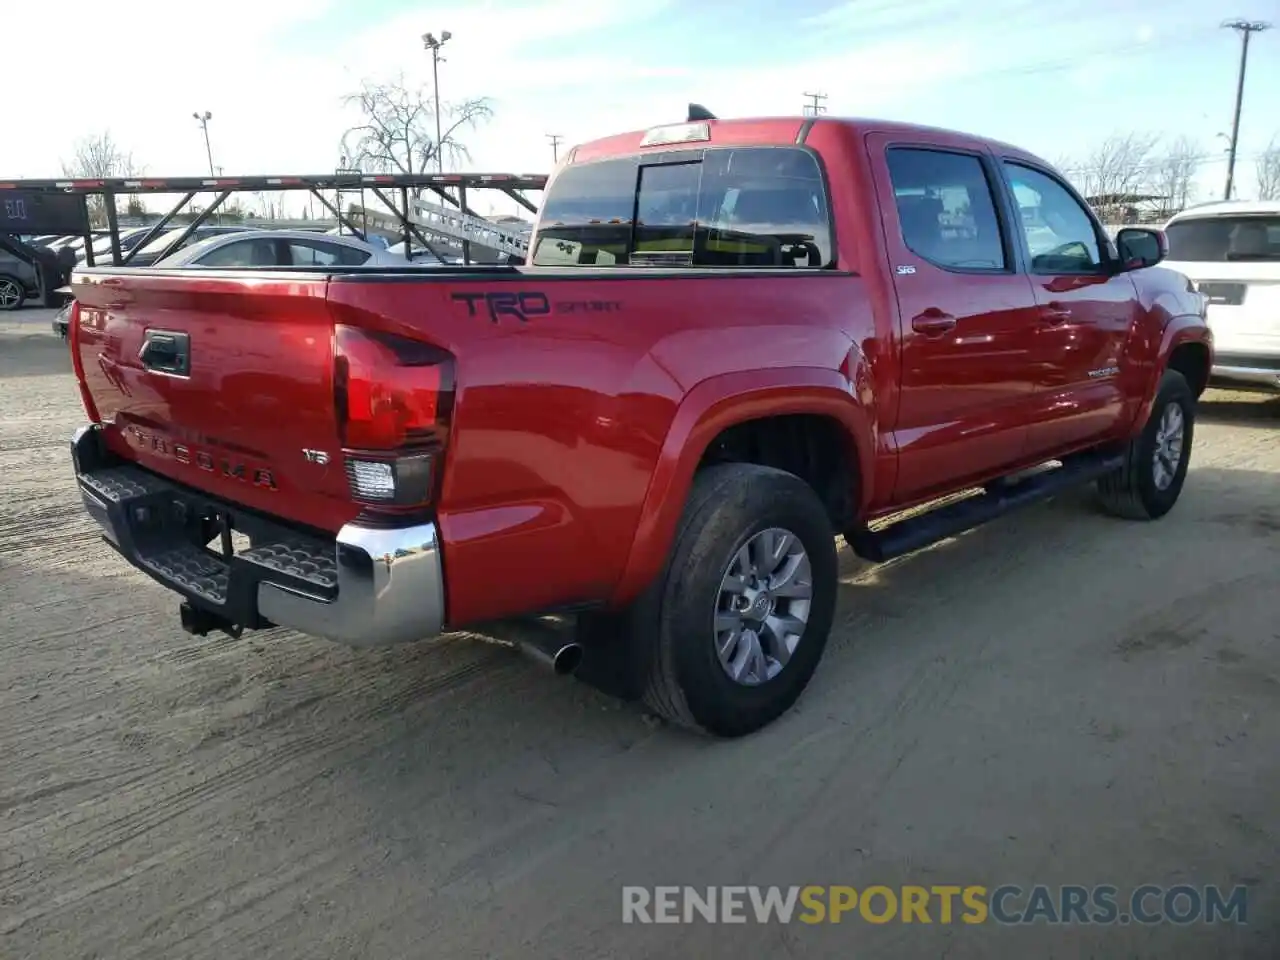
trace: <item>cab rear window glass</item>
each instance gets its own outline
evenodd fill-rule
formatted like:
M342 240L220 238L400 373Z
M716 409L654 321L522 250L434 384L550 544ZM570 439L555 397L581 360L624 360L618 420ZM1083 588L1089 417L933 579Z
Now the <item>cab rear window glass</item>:
M554 181L545 202L531 262L544 266L630 266L760 268L827 267L834 259L826 193L819 166L809 153L797 148L753 148L683 151L676 155L619 158L567 167Z
M1168 226L1166 234L1170 249L1169 260L1187 262L1262 261L1280 261L1280 216L1251 215L1192 218L1176 221Z

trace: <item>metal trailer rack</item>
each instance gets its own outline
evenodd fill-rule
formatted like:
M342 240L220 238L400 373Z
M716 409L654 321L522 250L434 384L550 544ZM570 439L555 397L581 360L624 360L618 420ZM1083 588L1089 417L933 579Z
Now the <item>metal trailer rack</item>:
M447 233L436 228L414 208L422 192L431 192L471 221L484 219L468 206L469 192L484 189L497 190L536 215L537 207L525 194L546 188L547 174L461 173L421 174L362 174L345 172L313 176L151 177L103 179L0 180L0 199L10 190L29 194L67 194L103 198L113 265L127 266L135 253L154 239L202 193L214 193L214 201L185 223L186 228L160 256L164 257L180 246L235 192L309 191L345 230L362 239L366 235L341 209L322 194L327 190L339 197L344 193L368 191L390 210L409 252L414 238L440 259L427 235L460 244L464 263L472 263L472 240L453 229ZM182 194L182 199L150 227L146 235L127 253L121 252L115 197L134 194ZM93 235L86 218L84 229L87 266L94 266Z
M470 215L456 208L433 203L420 199L411 199L413 214L410 221L424 232L442 237L452 245L465 248L469 245L516 258L527 256L532 225L527 223L519 226ZM356 208L366 227L398 229L395 215L387 214L361 206Z

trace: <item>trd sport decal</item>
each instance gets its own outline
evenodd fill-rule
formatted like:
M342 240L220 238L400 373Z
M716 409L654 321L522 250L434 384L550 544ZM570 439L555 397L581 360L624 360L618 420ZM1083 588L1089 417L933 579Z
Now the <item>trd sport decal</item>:
M556 301L553 305L544 293L537 291L493 291L489 292L456 292L451 294L451 299L456 302L466 303L468 317L477 317L484 313L492 323L497 324L504 317L527 323L533 318L546 316L551 314L616 313L622 310L622 301L593 300Z
M471 293L465 292L456 292L451 295L452 300L466 303L469 317L477 317L479 303L484 303L488 317L495 324L504 316L527 323L531 317L547 315L551 313L551 304L544 293L531 291L496 291Z

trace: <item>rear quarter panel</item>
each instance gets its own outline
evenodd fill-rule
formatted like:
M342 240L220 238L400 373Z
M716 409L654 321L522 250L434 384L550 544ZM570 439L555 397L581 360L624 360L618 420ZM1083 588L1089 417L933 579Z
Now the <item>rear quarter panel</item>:
M857 278L839 274L781 275L646 275L643 271L617 270L603 274L533 268L500 278L417 283L403 278L334 280L328 295L335 319L433 340L457 357L457 391L438 514L444 545L450 622L454 625L605 600L612 595L634 546L654 474L681 406L698 384L743 371L762 371L761 389L797 368L823 368L835 379L853 344L841 321L842 310L858 312L862 294ZM523 320L507 315L493 319L478 300L474 315L465 298L498 290L545 296L548 311Z

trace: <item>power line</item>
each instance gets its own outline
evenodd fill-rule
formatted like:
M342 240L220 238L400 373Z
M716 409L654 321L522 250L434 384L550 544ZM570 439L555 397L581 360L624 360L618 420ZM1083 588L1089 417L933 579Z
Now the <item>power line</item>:
M1261 21L1249 21L1237 19L1222 23L1222 28L1237 30L1241 37L1241 54L1229 152L1224 199L1230 200L1232 195L1236 157L1250 38L1253 33L1260 33L1270 28L1271 24Z
M827 112L826 106L821 101L828 100L828 95L824 93L812 93L806 92L803 96L812 102L805 105L803 109L803 114L809 116L818 116Z
M551 145L553 153L553 164L558 164L558 147L563 141L562 135L556 134L545 134Z

